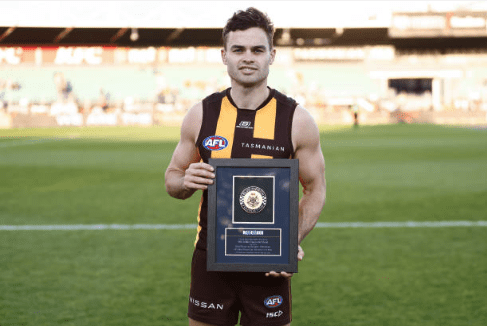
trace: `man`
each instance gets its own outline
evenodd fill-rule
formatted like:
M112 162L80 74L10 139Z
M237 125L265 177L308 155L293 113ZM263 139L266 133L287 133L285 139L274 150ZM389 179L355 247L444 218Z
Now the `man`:
M250 272L206 272L207 187L215 177L213 169L208 163L208 158L299 158L299 175L304 191L299 207L299 225L298 238L299 244L316 224L325 202L324 158L321 151L318 128L309 114L293 100L267 86L269 67L273 62L276 54L273 44L273 25L265 14L252 8L234 14L223 30L224 48L221 53L231 80L231 88L209 96L189 110L182 123L181 136L165 175L166 191L175 198L186 199L198 190L203 190L198 217L199 222L191 273L191 284L188 315L190 326L235 325L241 312L240 323L245 326L280 325L290 325L291 315L290 274L285 272L254 273ZM223 140L219 148L208 146L204 139L216 136ZM279 298L279 308L267 307L264 300L270 297ZM299 245L298 260L302 260L304 253ZM269 146L256 146L263 143Z

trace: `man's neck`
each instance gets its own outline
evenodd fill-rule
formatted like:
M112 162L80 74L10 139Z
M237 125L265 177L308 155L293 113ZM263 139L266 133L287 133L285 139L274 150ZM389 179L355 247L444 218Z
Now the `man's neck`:
M243 109L251 110L255 110L268 98L270 91L265 82L260 85L252 87L244 87L240 85L233 85L233 82L230 91L231 97L238 108Z

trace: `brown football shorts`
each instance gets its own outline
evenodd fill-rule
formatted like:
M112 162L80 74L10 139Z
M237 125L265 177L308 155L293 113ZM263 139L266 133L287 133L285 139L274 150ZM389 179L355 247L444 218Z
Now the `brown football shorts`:
M190 293L188 311L189 318L202 322L217 325L237 325L239 312L241 311L240 324L244 326L282 326L291 322L291 289L290 280L280 277L266 277L265 273L251 272L208 272L206 268L207 256L205 250L195 249L192 260Z

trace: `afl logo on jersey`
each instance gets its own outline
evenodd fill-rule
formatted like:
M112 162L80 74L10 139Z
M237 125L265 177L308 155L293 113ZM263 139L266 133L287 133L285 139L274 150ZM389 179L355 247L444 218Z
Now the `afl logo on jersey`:
M214 135L208 137L204 139L203 144L204 148L211 151L217 151L225 149L228 145L228 140L225 138L220 136Z

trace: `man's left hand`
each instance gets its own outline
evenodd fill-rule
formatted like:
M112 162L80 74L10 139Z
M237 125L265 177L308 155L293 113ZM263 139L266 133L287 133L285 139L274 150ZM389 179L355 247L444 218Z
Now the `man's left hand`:
M293 275L293 273L281 272L280 273L273 271L272 271L265 274L266 276L279 277L284 277L288 279L292 277ZM304 256L304 252L301 246L299 244L298 247L298 253L297 255L298 261L302 261Z

